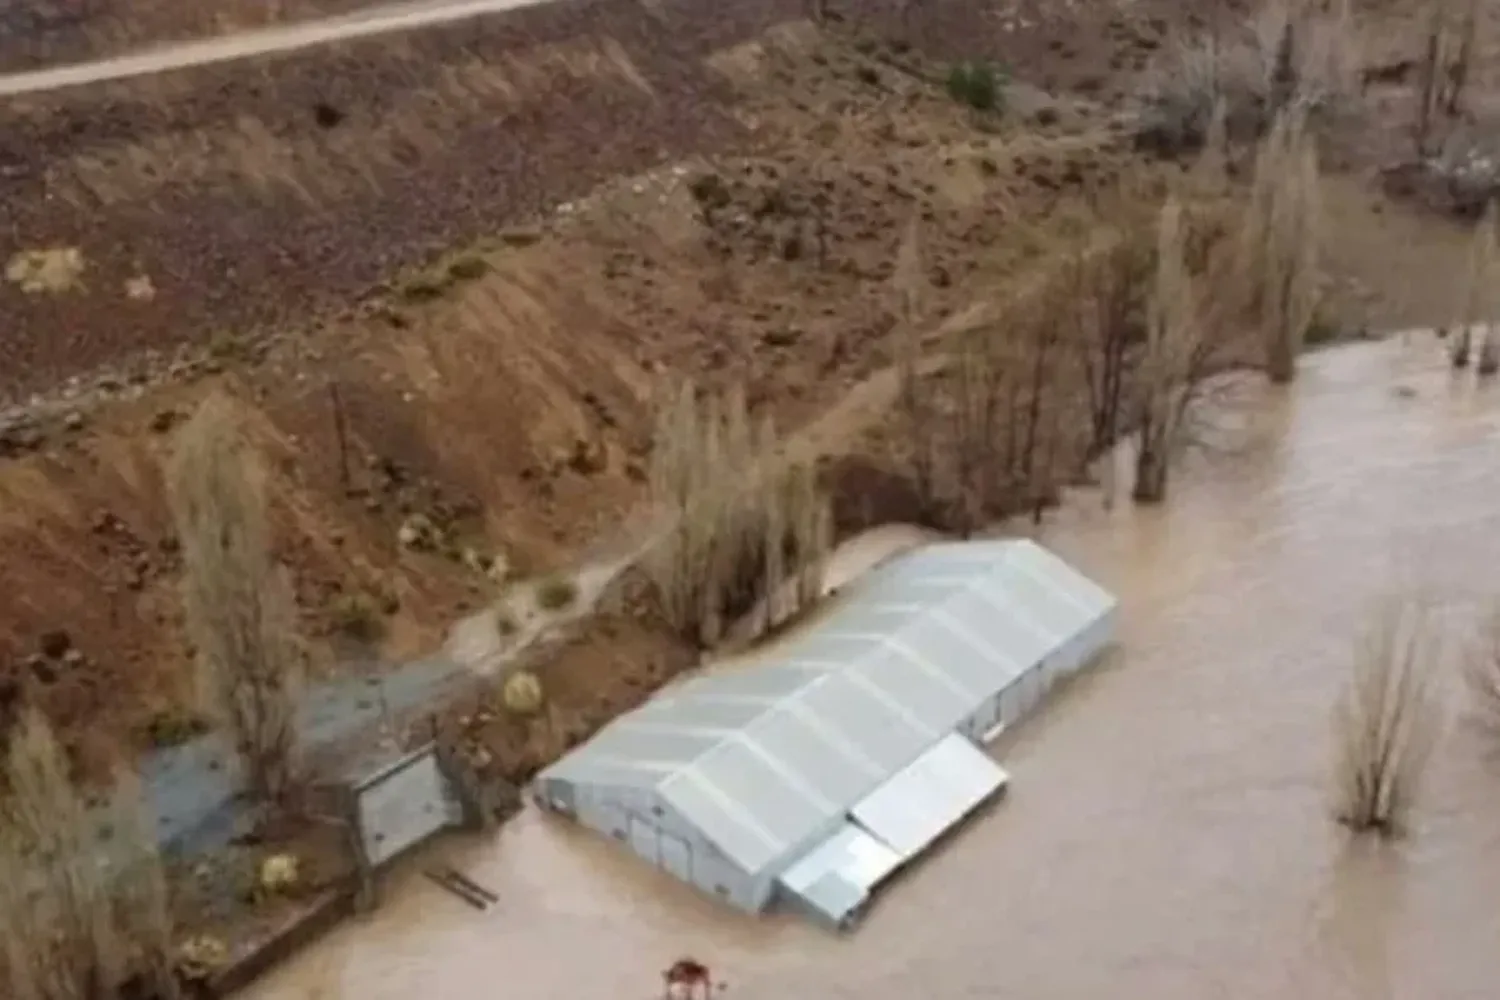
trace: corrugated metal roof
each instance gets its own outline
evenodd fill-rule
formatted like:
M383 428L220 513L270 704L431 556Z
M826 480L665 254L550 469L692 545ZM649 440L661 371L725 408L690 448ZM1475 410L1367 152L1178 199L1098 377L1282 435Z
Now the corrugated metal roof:
M1115 598L1032 541L1005 541L935 543L902 555L845 589L837 606L803 634L786 640L753 666L704 675L665 691L639 710L622 717L544 772L543 779L615 782L654 789L689 822L698 825L734 863L751 872L773 862L859 801L947 734L985 698L1111 611Z
M954 733L939 742L853 807L849 815L895 853L904 862L914 857L996 792L1007 782L1006 773L964 736Z
M797 898L804 907L834 925L843 924L894 870L912 859L1006 784L1005 772L962 735L952 732L886 781L851 809L849 821L790 865L778 879L781 889Z

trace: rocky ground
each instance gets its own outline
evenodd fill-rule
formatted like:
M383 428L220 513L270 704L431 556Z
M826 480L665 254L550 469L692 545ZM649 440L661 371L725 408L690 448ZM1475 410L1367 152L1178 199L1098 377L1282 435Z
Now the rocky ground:
M451 621L483 610L516 581L590 562L593 542L619 543L642 499L653 409L665 385L744 386L755 410L792 429L822 416L820 441L836 454L882 448L870 429L891 406L891 276L903 227L921 219L931 322L955 319L978 300L1002 301L1060 247L1157 198L1181 166L1138 153L1127 113L1143 72L1201 20L1202 11L1162 0L1120 6L942 0L908 9L838 5L820 29L793 0L763 0L710 9L693 0L566 2L495 18L285 57L9 101L0 111L0 209L18 248L0 288L0 390L15 402L0 415L0 580L13 598L0 608L0 709L43 705L86 764L196 738L176 587L176 548L158 474L173 429L207 390L229 392L271 467L279 555L293 569L303 621L331 678L355 676L439 646ZM1446 322L1468 237L1464 228L1386 199L1377 172L1400 143L1381 128L1406 108L1402 83L1382 83L1336 149L1343 174L1328 181L1330 322L1341 333L1394 322ZM542 718L513 719L488 700L463 707L459 727L472 750L515 782L694 662L694 656L629 601L586 623L539 670L550 708ZM905 513L903 483L855 453L834 478L842 528ZM943 85L954 60L984 57L1004 71L1002 108L982 113L952 100ZM1371 67L1399 64L1404 48L1371 46Z

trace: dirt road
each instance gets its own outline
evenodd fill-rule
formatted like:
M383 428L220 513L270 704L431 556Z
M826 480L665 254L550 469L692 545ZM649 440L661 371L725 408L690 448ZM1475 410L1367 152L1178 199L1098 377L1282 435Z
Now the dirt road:
M53 91L94 83L119 80L262 55L287 52L336 41L354 39L439 24L535 5L542 0L440 0L433 2L393 4L335 18L257 30L227 36L167 44L136 53L94 61L0 76L0 95L12 96Z

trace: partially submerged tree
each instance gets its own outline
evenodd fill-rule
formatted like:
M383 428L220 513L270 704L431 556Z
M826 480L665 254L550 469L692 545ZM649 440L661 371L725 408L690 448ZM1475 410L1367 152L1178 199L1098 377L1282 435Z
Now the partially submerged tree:
M180 431L167 470L167 485L183 558L185 621L196 650L207 707L227 729L239 756L249 788L258 799L271 804L283 804L293 788L296 771L295 699L303 668L303 650L296 636L295 610L288 580L272 556L263 467L241 434L239 418L229 400L217 395L209 397Z
M1500 365L1500 346L1493 334L1496 319L1494 282L1496 277L1497 237L1497 221L1495 204L1491 202L1475 229L1470 247L1466 288L1461 301L1462 312L1457 318L1457 332L1451 348L1451 359L1455 369L1468 365L1471 341L1478 337L1478 357L1476 363L1479 374L1492 375Z
M1332 792L1335 818L1355 832L1393 836L1405 832L1441 726L1440 706L1432 694L1431 681L1435 655L1434 634L1426 610L1408 601L1389 600L1371 610L1366 630L1356 644L1349 678L1337 704L1333 719L1335 754Z
M1170 463L1182 442L1189 407L1208 372L1211 340L1187 259L1187 233L1181 204L1173 198L1161 210L1156 250L1155 279L1149 308L1145 346L1140 364L1136 416L1138 443L1133 498L1138 502L1159 502L1165 499Z
M1315 317L1319 291L1318 254L1321 226L1317 153L1303 113L1294 109L1280 117L1257 152L1252 190L1241 221L1241 262L1231 273L1245 285L1240 293L1265 347L1268 376L1273 382L1286 384L1295 378L1297 360Z

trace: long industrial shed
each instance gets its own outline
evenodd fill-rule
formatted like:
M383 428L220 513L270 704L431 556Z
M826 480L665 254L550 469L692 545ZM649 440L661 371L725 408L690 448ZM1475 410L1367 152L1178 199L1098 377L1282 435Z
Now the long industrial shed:
M538 804L615 838L655 866L748 912L788 906L834 927L850 927L880 883L1004 787L1009 778L980 747L1033 710L1056 682L1093 661L1112 640L1116 599L1040 545L1025 540L932 543L887 563L843 590L830 613L750 662L677 684L613 723L538 775L532 790Z

